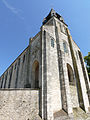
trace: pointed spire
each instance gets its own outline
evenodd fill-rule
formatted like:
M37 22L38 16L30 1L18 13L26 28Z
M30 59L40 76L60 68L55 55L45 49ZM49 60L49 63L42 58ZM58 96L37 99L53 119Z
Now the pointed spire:
M56 13L54 9L52 8L50 12L51 16L56 16Z
M52 7L50 12L55 12L55 11Z
M49 13L47 17L45 17L43 21L43 25L47 23L48 19L49 20L54 16L55 17L66 25L68 25L64 23L64 20L62 16L55 12L56 11L52 8Z

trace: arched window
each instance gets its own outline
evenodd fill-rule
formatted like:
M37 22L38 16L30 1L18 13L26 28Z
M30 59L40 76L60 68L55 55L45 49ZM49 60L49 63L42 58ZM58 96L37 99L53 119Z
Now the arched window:
M39 88L39 64L37 64L35 70L35 88Z
M37 61L35 61L32 66L32 76L31 80L32 78L32 84L31 82L32 86L32 87L39 88L39 62Z
M74 79L73 71L71 66L68 64L67 65L68 76L69 82L70 85L74 85L75 84Z
M65 54L66 53L68 53L67 43L65 42L63 42L63 46Z
M51 41L51 45L54 49L54 39L52 37Z

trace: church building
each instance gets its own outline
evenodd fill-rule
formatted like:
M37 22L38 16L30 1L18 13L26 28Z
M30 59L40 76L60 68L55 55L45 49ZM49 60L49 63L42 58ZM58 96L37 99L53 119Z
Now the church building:
M72 38L67 24L64 21L63 17L61 16L52 9L51 9L50 13L44 19L42 23L42 25L39 32L32 38L30 38L29 43L27 47L16 59L1 76L0 79L0 120L90 120L90 85L88 75L84 61L83 56L80 50L80 49Z

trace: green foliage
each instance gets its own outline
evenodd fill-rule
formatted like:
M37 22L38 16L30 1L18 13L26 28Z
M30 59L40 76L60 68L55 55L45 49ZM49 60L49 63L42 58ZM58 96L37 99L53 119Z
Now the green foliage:
M84 59L86 64L89 77L89 81L90 79L90 52L88 52L88 55L84 57Z

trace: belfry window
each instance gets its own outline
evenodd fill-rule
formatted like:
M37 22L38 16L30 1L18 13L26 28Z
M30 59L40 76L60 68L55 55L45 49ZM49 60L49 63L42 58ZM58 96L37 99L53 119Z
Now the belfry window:
M54 49L54 39L51 39L51 45Z
M66 53L68 53L67 43L65 42L63 42L63 46L65 54Z

